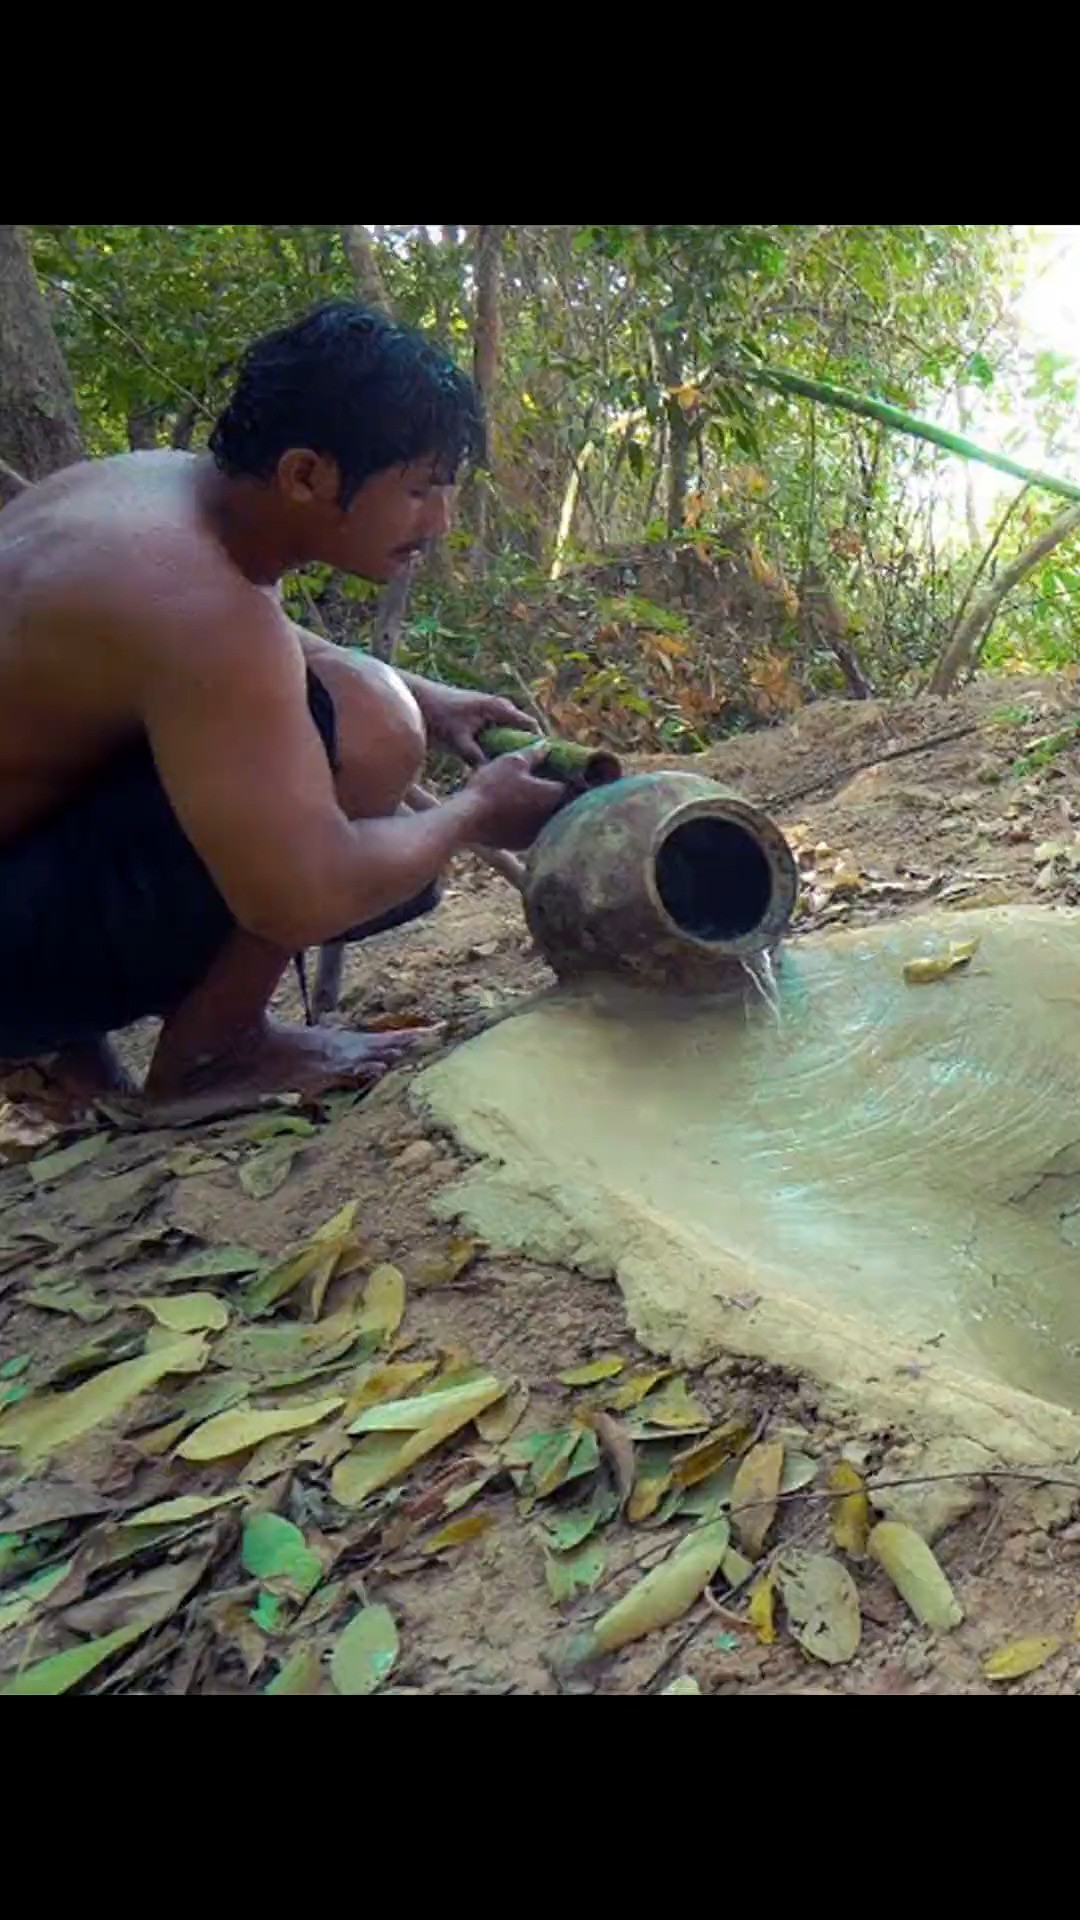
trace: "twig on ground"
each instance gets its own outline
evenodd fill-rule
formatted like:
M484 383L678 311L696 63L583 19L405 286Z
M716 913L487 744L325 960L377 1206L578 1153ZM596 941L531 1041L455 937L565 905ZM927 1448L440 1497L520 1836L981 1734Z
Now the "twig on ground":
M980 728L978 723L968 723L907 745L879 753L848 768L833 768L826 774L797 788L766 797L763 804L772 810L780 809L822 790L839 781L848 781L858 773L876 765L926 751L978 732Z

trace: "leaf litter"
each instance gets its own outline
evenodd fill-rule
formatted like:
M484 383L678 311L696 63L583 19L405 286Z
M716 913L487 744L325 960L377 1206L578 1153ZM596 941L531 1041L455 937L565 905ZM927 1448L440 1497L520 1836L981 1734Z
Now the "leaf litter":
M402 1269L367 1256L352 1203L288 1253L271 1260L246 1247L202 1247L155 1266L152 1291L115 1300L116 1311L152 1315L148 1333L111 1330L96 1347L68 1357L50 1383L30 1353L3 1372L27 1397L0 1412L0 1447L33 1468L98 1430L130 1437L148 1471L169 1477L120 1520L96 1518L102 1499L90 1490L28 1508L22 1576L0 1604L0 1685L9 1691L69 1691L104 1671L121 1686L158 1656L138 1644L173 1615L198 1620L204 1637L231 1648L266 1691L376 1691L399 1658L398 1626L371 1594L331 1643L326 1625L361 1589L326 1575L341 1547L319 1529L329 1524L362 1545L366 1584L406 1548L402 1568L473 1551L497 1520L476 1498L509 1483L542 1551L543 1577L552 1605L572 1611L608 1580L619 1517L658 1530L658 1550L681 1528L662 1560L575 1637L572 1665L597 1659L693 1615L713 1582L764 1650L776 1646L781 1627L815 1660L838 1665L855 1656L860 1628L858 1592L840 1558L791 1546L766 1551L784 1496L813 1484L819 1461L774 1439L756 1440L739 1417L715 1423L683 1375L604 1354L560 1370L575 1409L563 1423L523 1433L529 1385L478 1366L465 1354L400 1359L411 1284ZM953 1624L960 1612L929 1547L888 1521L871 1528L866 1483L844 1461L827 1476L831 1530L840 1554L881 1564L921 1620ZM986 1677L1007 1680L1035 1670L1062 1644L1050 1634L1012 1643L984 1661ZM208 1566L234 1564L234 1591L197 1596ZM158 1189L139 1166L140 1186L121 1195L122 1219ZM60 1274L45 1289L94 1305ZM175 1475L195 1468L217 1479L183 1487ZM279 1652L283 1633L318 1636ZM447 1265L474 1257L458 1239ZM293 1144L308 1136L292 1129L269 1144ZM111 1578L86 1602L78 1586ZM295 1390L325 1374L322 1393ZM323 1318L331 1286L336 1310Z

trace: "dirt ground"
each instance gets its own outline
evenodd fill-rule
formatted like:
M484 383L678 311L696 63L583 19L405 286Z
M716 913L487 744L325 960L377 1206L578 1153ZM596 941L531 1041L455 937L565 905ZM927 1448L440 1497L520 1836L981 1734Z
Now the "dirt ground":
M36 1564L75 1559L47 1614L3 1626L6 1591L0 1589L0 1681L85 1634L124 1623L123 1607L78 1613L154 1558L116 1552L117 1521L134 1509L180 1494L254 1488L251 1499L296 1521L323 1560L334 1595L320 1614L322 1587L288 1631L253 1624L248 1605L259 1584L239 1561L238 1525L227 1506L194 1536L164 1537L166 1555L204 1551L206 1565L191 1593L128 1654L101 1665L87 1691L259 1692L302 1640L322 1662L357 1601L386 1603L395 1618L401 1650L385 1691L403 1693L649 1692L689 1675L705 1693L1072 1693L1080 1684L1080 1494L1064 1487L978 1477L933 1488L935 1551L964 1609L964 1624L945 1636L920 1628L884 1574L867 1561L854 1566L864 1623L858 1655L835 1668L809 1658L784 1629L764 1643L745 1616L745 1591L698 1604L679 1621L595 1665L568 1670L561 1657L569 1632L596 1617L686 1529L676 1519L617 1520L604 1531L605 1571L595 1590L557 1607L546 1589L540 1506L527 1513L488 1446L456 1440L415 1469L379 1515L341 1511L328 1491L330 1461L302 1433L198 1470L153 1446L145 1399L137 1422L92 1432L41 1466L0 1453L0 1540L58 1503L85 1507L56 1522ZM275 1258L354 1200L365 1273L386 1262L404 1274L408 1306L393 1359L437 1356L524 1383L531 1397L520 1431L559 1427L583 1398L556 1376L606 1354L643 1368L652 1358L634 1348L614 1284L449 1244L428 1205L461 1164L448 1141L427 1137L407 1102L408 1070L359 1103L332 1099L277 1190L255 1199L237 1178L253 1151L250 1118L163 1135L120 1132L93 1162L37 1193L24 1164L0 1171L0 1358L37 1391L90 1344L115 1361L140 1350L147 1320L136 1299L166 1290L165 1263L202 1248L238 1245ZM689 765L774 808L800 853L805 889L797 930L949 905L1080 901L1080 746L1073 741L1075 690L1062 678L982 681L953 701L815 704L786 726L732 738L696 761L641 760L639 766ZM447 1043L460 1041L548 984L511 889L471 861L461 862L436 916L351 953L341 1018L444 1022ZM733 1420L821 1463L813 1492L842 1452L868 1475L900 1475L917 1455L911 1435L866 1431L821 1409L814 1385L721 1355L687 1383L714 1423ZM1006 1642L1046 1634L1063 1642L1041 1668L1005 1685L983 1678L982 1661ZM828 1502L798 1498L782 1506L771 1542L830 1547ZM444 1490L487 1475L469 1510L483 1515L474 1537L432 1547L430 1530L448 1519ZM95 1227L94 1198L120 1181L131 1199ZM64 1306L64 1284L73 1277L91 1291L85 1320ZM160 1391L160 1418L176 1412L175 1388ZM294 1399L334 1391L295 1384ZM324 1665L307 1690L328 1690Z

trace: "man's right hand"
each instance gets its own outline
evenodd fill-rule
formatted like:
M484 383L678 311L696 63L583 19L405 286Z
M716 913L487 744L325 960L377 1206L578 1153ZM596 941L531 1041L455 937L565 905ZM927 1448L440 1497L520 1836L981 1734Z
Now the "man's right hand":
M472 805L474 818L470 825L470 838L478 845L521 852L531 846L543 826L570 796L563 784L536 776L534 770L546 756L546 745L541 744L526 751L504 755L480 767L465 790Z

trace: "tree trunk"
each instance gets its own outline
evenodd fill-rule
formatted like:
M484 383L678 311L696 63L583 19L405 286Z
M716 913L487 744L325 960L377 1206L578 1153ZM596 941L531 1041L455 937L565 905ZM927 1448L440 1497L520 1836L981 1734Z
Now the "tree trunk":
M974 668L997 615L1008 594L1056 547L1080 527L1080 506L1073 506L1057 517L1044 532L1001 572L984 594L976 600L948 642L934 668L929 684L929 692L941 695L950 693L962 673Z
M148 409L143 411L130 413L127 419L127 430L128 446L131 451L152 450L158 446L157 428L159 409Z
M360 299L368 306L389 313L390 304L380 268L366 226L342 226L341 231L343 247L354 277Z
M495 388L498 374L500 341L500 292L501 260L504 229L500 226L477 226L475 260L476 296L473 349L473 375L490 437ZM471 517L479 556L482 562L487 535L490 483L486 475L473 475Z
M0 226L0 459L31 482L82 459L85 454L72 386L34 270L22 228Z
M388 313L391 306L366 226L342 226L341 231L343 247L354 277L359 297L367 306ZM374 657L387 661L393 661L405 612L412 568L406 567L388 583L380 595L375 611L372 650ZM312 1005L312 1017L317 1021L339 1006L342 988L345 948L341 945L325 945L320 948Z

